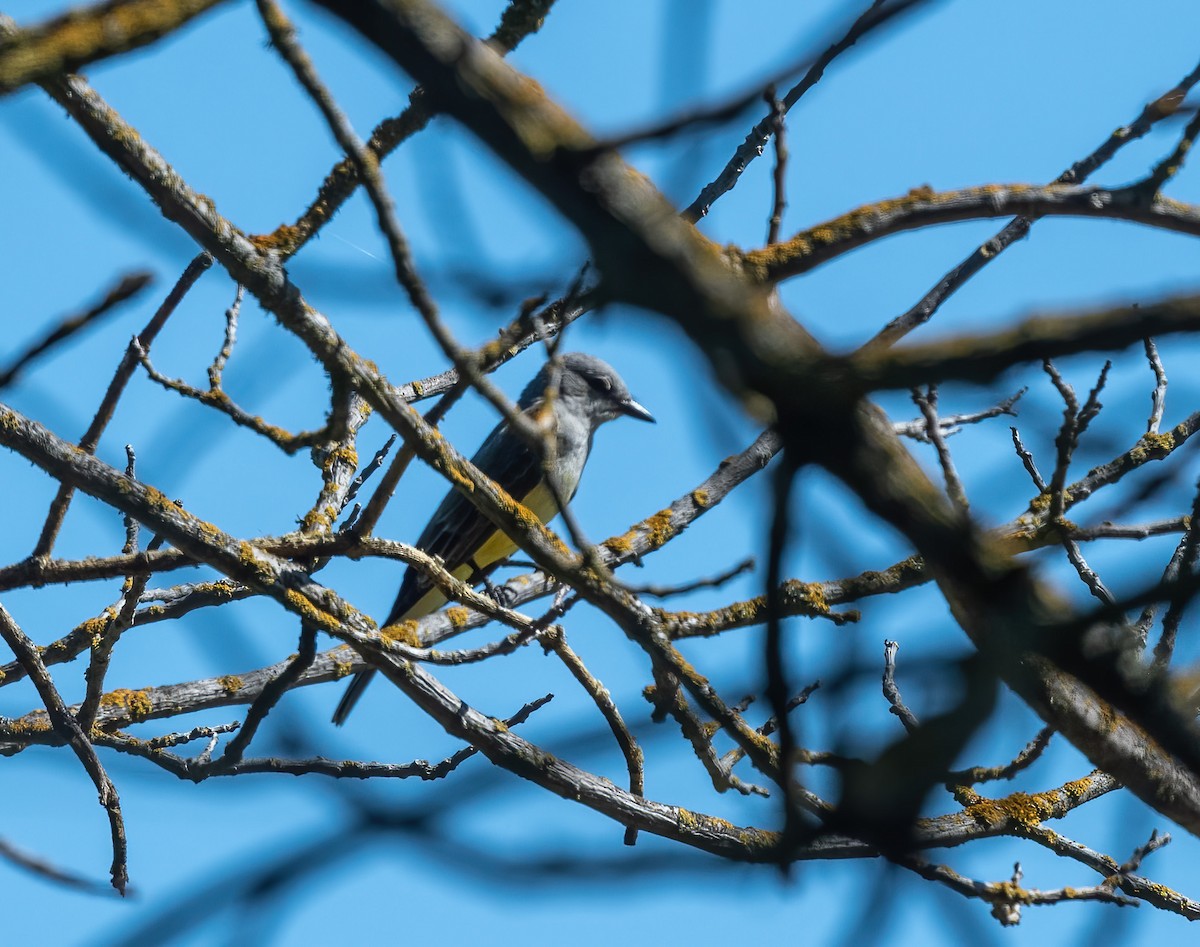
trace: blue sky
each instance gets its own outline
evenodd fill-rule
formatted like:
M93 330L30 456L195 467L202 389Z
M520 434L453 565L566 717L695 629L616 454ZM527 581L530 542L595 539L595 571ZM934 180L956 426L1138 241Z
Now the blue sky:
M420 940L593 943L785 938L835 944L881 900L880 943L1072 943L1125 931L1129 942L1181 936L1185 921L1153 911L1078 904L1027 910L1021 928L1001 934L983 906L875 863L801 863L786 880L766 867L727 866L644 835L631 852L610 822L473 760L445 784L336 785L314 778L257 777L189 786L140 762L106 757L125 804L136 898L125 903L67 893L0 864L10 904L13 943L101 944L161 939L136 927L193 895L204 920L180 944ZM788 119L791 156L785 233L914 187L1049 181L1195 66L1200 12L1191 0L942 2L844 56ZM81 434L130 334L138 330L196 249L37 89L0 99L0 163L5 168L0 253L6 320L0 363L129 269L152 270L156 287L30 371L4 399L66 438ZM87 71L95 87L200 191L246 231L267 231L304 208L338 153L319 116L267 45L251 3L231 2L162 43ZM594 131L610 134L752 86L827 38L859 5L718 0L564 0L512 59ZM586 252L580 240L463 130L443 118L384 164L399 214L449 325L463 342L485 342L527 296L564 289ZM589 537L608 537L686 492L758 432L711 384L707 366L679 332L647 314L614 308L573 326L567 344L611 360L659 425L614 424L602 431L574 508ZM232 533L284 533L314 492L315 470L138 378L98 451L119 466L126 442L137 446L140 476ZM1196 286L1196 249L1182 237L1111 222L1050 220L956 295L920 337L985 328L1037 310L1152 297ZM814 698L798 725L809 744L870 751L899 733L877 690L883 638L900 639L901 683L921 713L946 698L920 674L921 660L955 657L967 646L930 590L867 604L861 627L789 623L792 665L801 681L849 673L847 685ZM354 346L401 382L445 367L396 287L367 203L357 196L288 267L293 278ZM783 301L827 345L853 346L911 303L1000 224L983 221L889 238L783 286ZM120 644L109 682L130 687L248 670L294 651L294 627L273 604L247 602L131 634ZM13 801L0 838L98 878L108 863L107 829L88 781L66 752L28 752L0 764L0 794ZM567 633L647 742L649 796L745 822L771 825L774 807L713 794L694 757L669 726L649 725L644 664L610 624L583 608L572 613ZM549 690L558 697L521 732L616 780L623 768L593 709L554 661L528 648L500 664L438 673L465 700L500 717ZM341 688L324 686L288 696L263 738L300 728L313 751L339 758L439 760L457 746L386 687L374 687L343 732L326 724ZM326 382L304 349L248 304L226 384L239 403L292 430L320 423ZM864 525L861 510L825 475L803 475L788 574L818 580L888 565L908 552L894 534ZM411 82L357 37L307 4L288 2L306 47L361 135L404 105ZM762 553L768 483L750 483L630 579L681 582ZM952 442L976 512L987 524L1011 518L1031 495L1002 423L965 431ZM628 157L682 205L716 173L745 133L748 121L632 149ZM202 279L153 348L158 369L200 383L234 287L215 271ZM1149 410L1150 373L1135 352L1117 360L1102 414L1075 464L1078 472L1126 447ZM1046 468L1061 407L1040 372L1013 372L988 389L959 385L942 392L944 412L982 408L1028 383L1019 425ZM1019 858L1033 887L1096 883L1082 867L1004 839L936 855L975 878L1003 880ZM1120 859L1167 822L1117 794L1072 815L1061 830ZM116 598L113 585L5 594L4 605L43 644ZM13 562L32 548L53 489L21 459L3 455L0 476L9 500L0 559ZM758 161L700 227L717 242L761 245L770 201L770 160ZM688 650L729 697L761 686L760 635L738 632ZM75 503L57 551L70 556L115 552L123 538L119 516L85 498ZM1130 590L1163 567L1174 537L1094 552L1093 564L1116 590ZM246 909L231 900L240 878L316 843L317 872ZM433 472L412 471L378 531L411 542L445 488ZM400 580L396 565L337 563L323 577L379 618ZM971 751L971 764L1007 761L1038 728L1032 713L1011 698ZM1175 829L1176 842L1144 865L1148 876L1200 897L1196 841ZM1196 408L1195 344L1173 340L1161 346L1170 379L1168 424ZM1136 179L1173 146L1176 122L1122 152L1095 180L1114 185ZM368 845L341 849L361 808L432 819L432 833L372 828ZM467 399L446 421L447 436L470 452L496 420L481 399ZM1059 745L1021 788L1047 788L1088 772L1086 760ZM491 32L500 0L447 4L473 32ZM687 603L699 609L760 591L761 571ZM1180 488L1150 512L1181 513L1196 465L1176 457ZM532 352L495 376L513 396L538 367ZM1086 391L1104 358L1096 354L1064 362L1066 377ZM3 5L20 23L34 22L67 4L22 0ZM24 713L35 701L24 684L0 690L0 713ZM1200 169L1187 167L1168 193L1200 201ZM70 700L82 694L82 665L65 666L54 677ZM1045 566L1079 602L1086 596L1060 561ZM1180 660L1200 661L1194 630L1185 625ZM387 436L375 422L359 441L366 456ZM905 396L882 399L897 420L914 416ZM505 291L497 305L473 291L480 280ZM629 477L628 457L663 458ZM230 710L195 722L227 722Z

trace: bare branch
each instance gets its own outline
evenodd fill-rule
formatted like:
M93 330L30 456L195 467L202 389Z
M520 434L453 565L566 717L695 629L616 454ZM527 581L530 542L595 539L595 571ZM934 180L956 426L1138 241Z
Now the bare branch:
M1054 732L1052 728L1044 727L1011 762L1005 765L993 767L974 767L949 773L947 777L947 786L963 785L971 786L988 781L1009 780L1027 768L1040 758L1048 746Z
M784 211L787 205L786 194L786 175L788 156L786 140L786 116L783 104L776 98L774 85L768 87L764 97L770 110L771 124L771 134L775 143L775 163L773 173L773 182L774 198L767 231L766 244L771 245L778 241Z
M929 385L923 393L914 388L912 392L912 398L925 419L925 436L934 445L946 484L947 494L958 509L965 515L969 509L969 503L965 491L942 432L942 422L938 419L937 406L937 391L936 386Z
M1158 435L1165 408L1165 400L1167 385L1167 377L1156 347L1154 340L1147 336L1144 341L1146 356L1155 377L1156 385L1151 397L1152 405L1151 413L1147 422L1147 434Z
M885 662L882 680L883 694L889 705L890 712L897 716L906 730L913 733L919 726L919 722L916 716L904 702L895 681L895 656L900 644L888 639L884 644L884 654Z

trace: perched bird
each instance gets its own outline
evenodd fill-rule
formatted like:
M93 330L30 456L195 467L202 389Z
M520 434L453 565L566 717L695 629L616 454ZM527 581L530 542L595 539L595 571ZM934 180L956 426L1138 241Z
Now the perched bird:
M517 407L529 418L557 435L553 463L558 495L567 503L574 496L591 449L593 435L599 426L622 415L653 423L655 418L631 396L620 376L604 361L583 353L568 353L546 364L521 394ZM462 494L452 489L441 502L415 545L426 553L440 558L449 572L473 585L479 583L499 562L517 550L517 545ZM490 433L471 462L546 523L560 513L553 491L547 486L541 456L504 420ZM409 565L385 625L430 615L447 601L445 594L417 569ZM336 725L342 725L376 672L371 668L356 673L331 718Z

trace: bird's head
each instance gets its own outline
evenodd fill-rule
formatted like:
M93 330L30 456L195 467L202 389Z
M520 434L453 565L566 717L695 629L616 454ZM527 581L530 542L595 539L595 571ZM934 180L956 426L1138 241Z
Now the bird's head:
M566 353L545 366L528 386L520 399L520 407L527 408L543 398L548 390L557 384L558 397L564 406L586 417L593 428L623 415L654 424L655 419L646 408L633 399L625 383L612 367L600 359L584 353Z

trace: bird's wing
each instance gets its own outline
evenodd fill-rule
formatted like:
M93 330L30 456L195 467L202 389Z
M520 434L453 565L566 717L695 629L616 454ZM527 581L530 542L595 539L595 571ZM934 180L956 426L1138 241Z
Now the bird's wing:
M428 554L440 558L451 573L468 564L498 528L461 493L451 488L436 510L415 545ZM501 422L488 437L472 459L473 464L519 501L524 502L543 479L540 460L519 435L512 433L507 422ZM432 584L419 570L410 566L406 571L396 600L385 625L403 618L428 592ZM484 568L491 563L476 563Z

